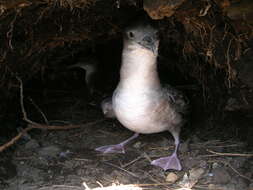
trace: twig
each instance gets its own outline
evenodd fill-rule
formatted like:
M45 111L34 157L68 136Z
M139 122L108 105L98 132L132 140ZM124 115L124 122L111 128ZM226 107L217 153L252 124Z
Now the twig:
M17 135L14 137L8 142L0 146L0 152L4 151L4 150L12 145L26 133L32 129L39 129L58 130L63 130L80 128L81 127L94 125L103 121L105 121L105 119L98 120L93 122L91 122L81 125L71 125L73 124L63 126L47 125L38 123L31 120L27 117L27 114L24 106L23 97L23 84L21 79L17 76L16 77L17 79L20 83L20 103L21 109L23 116L23 120L27 122L28 123L28 127L23 130Z
M140 156L129 162L121 166L123 168L124 168L134 163L143 158L143 155Z
M134 177L139 178L139 176L135 174L134 173L127 170L121 167L108 162L102 162L107 165L112 166L125 172Z
M153 150L166 150L166 151L171 149L175 147L173 146L167 146L165 147L151 147L148 149Z
M71 189L72 190L83 190L83 188L78 186L63 185L54 185L50 186L46 186L38 188L35 189L42 190L54 190L52 189L58 190L56 189L62 190L66 189L67 190Z
M141 188L136 185L131 185L133 184L129 185L115 185L104 187L99 187L90 189L87 185L88 184L83 184L85 188L85 190L142 190L142 188Z
M75 125L69 124L71 125L60 126L56 126L50 125L50 126L37 123L33 122L36 125L28 124L28 127L26 128L13 138L8 142L0 146L0 152L1 152L12 145L27 132L31 130L32 129L40 129L57 130L63 130L74 129L84 127L91 126L104 121L106 119L100 119L102 120L93 121L95 122L90 122L85 124Z
M36 103L35 105L35 103L30 97L29 99L30 101L42 116L46 124L49 125L49 122L45 115L42 111Z
M230 62L230 56L229 56L231 44L233 39L232 38L229 42L228 47L226 53L226 62L228 70L228 84L230 89L231 87L231 83L232 75L231 77L232 73L231 74L232 70Z
M213 151L209 149L205 150L216 155L213 156L217 155L215 156L232 156L247 157L253 157L253 154L249 154L237 153L222 153Z
M101 186L99 187L105 187L102 185L103 184L98 181L95 182L99 185Z
M90 189L85 181L84 183L83 181L83 185L86 189L84 190L118 190L116 189L123 190L131 190L129 189L133 190L133 189L138 187L143 187L142 189L146 187L148 188L151 187L163 186L167 189L170 190L167 188L169 187L164 185L170 185L170 183L161 183L145 184L138 184L122 185L113 185L115 184L111 185L113 186L101 187ZM138 189L139 190L141 188L138 188Z
M143 156L150 162L152 162L152 161L149 155L145 152L143 152Z
M78 158L74 158L74 160L78 161L82 161L89 162L94 161L90 159Z
M34 127L28 127L25 129L16 136L10 140L10 141L6 143L1 146L0 147L0 152L1 152L12 145L13 144L21 137L27 132L33 128Z
M17 11L13 19L10 24L10 28L8 32L7 31L6 36L8 40L8 45L11 50L13 50L12 40L13 34L14 24L17 18L17 16L19 12Z
M24 107L23 94L23 83L21 79L21 77L20 79L17 75L16 78L19 82L20 84L20 102L21 110L23 114L23 118L24 120L27 119L27 114Z
M243 146L243 144L231 144L229 145L214 145L213 146L211 145L206 147L213 148L223 148L234 147Z
M207 14L209 9L211 8L211 4L208 3L208 4L205 8L200 10L199 15L200 17L205 16L207 15L205 14Z

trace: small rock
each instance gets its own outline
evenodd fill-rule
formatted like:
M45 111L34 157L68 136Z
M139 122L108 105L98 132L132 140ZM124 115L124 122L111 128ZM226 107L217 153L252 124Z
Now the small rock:
M141 148L142 144L139 140L138 142L136 142L133 146L134 148L139 149Z
M220 167L218 163L216 162L215 161L212 165L212 168L215 169Z
M198 180L200 177L201 179L201 177L204 173L205 172L204 169L200 168L194 168L189 171L190 175L190 179L194 180Z
M212 174L213 172L213 182L216 184L225 184L230 182L231 181L231 177L227 170L223 168L215 168L217 169L213 169Z
M178 177L175 173L171 172L167 175L166 180L166 182L173 183L175 183L178 179Z
M205 172L204 169L200 168L194 168L189 171L189 175L188 176L186 172L184 175L182 181L180 181L179 185L184 188L192 188L198 181L202 176L204 173Z
M39 144L36 140L32 139L25 144L25 149L34 149L39 148Z
M38 153L39 153L40 156L48 158L53 157L57 157L60 152L61 152L60 148L54 145L52 145L50 146L44 147L40 149Z

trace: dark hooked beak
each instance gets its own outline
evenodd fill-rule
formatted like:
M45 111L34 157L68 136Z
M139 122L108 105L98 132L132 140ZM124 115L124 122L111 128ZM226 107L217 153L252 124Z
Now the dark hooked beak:
M145 36L139 44L146 48L150 50L155 54L157 54L158 50L158 38L155 36Z

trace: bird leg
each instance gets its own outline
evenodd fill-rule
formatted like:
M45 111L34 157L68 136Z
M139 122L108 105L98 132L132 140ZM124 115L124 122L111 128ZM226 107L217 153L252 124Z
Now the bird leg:
M175 140L175 149L172 155L167 157L163 157L152 161L151 164L157 166L161 167L164 171L169 170L167 169L181 170L182 168L182 167L179 160L177 156L177 152L179 144L179 132L174 132L172 134Z
M114 145L108 145L96 148L95 150L103 153L125 153L125 151L124 146L134 139L138 137L139 135L140 134L136 133L134 135L122 142L118 144Z

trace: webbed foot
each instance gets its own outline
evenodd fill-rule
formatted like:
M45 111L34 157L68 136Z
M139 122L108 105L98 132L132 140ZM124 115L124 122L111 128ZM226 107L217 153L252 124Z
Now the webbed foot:
M160 158L152 161L151 164L157 166L161 167L165 171L169 169L180 170L182 169L182 167L178 158L177 159L177 154L175 153L174 152L171 156L165 157Z

